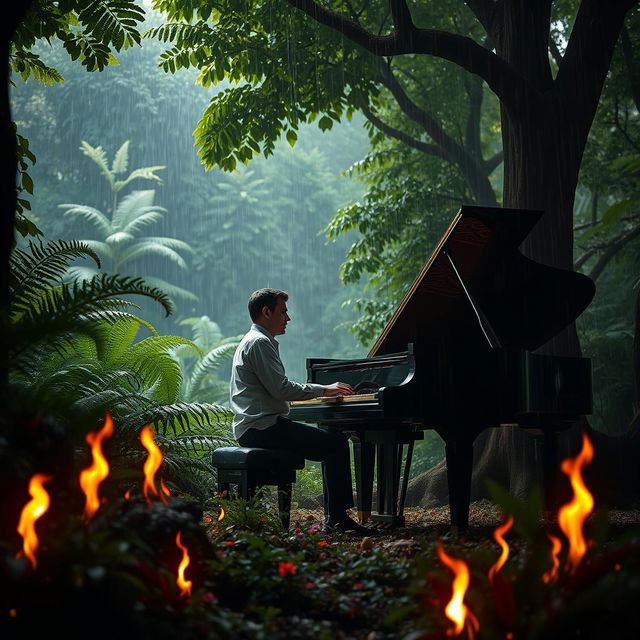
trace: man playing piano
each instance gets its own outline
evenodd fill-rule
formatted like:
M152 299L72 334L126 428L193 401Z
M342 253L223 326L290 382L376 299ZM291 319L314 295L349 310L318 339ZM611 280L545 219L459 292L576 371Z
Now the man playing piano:
M346 510L353 506L349 450L347 440L342 436L328 433L312 426L292 421L286 417L289 412L289 401L308 399L324 396L353 395L353 390L349 384L338 382L327 385L297 383L286 377L275 336L285 334L289 317L287 307L288 293L279 290L264 288L254 292L249 299L248 308L253 323L236 350L233 361L230 391L234 435L242 447L266 448L294 452L310 460L322 462L325 514L324 533L339 532L362 536L374 534L374 530L361 526L348 516Z

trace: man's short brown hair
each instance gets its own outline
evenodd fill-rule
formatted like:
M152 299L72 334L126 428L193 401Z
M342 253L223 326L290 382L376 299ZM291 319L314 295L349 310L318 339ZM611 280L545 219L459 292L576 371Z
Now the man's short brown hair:
M282 299L286 302L288 299L288 293L284 291L270 288L263 288L254 292L250 297L248 303L248 308L251 319L254 321L260 317L264 306L266 306L273 312L277 304L278 299Z

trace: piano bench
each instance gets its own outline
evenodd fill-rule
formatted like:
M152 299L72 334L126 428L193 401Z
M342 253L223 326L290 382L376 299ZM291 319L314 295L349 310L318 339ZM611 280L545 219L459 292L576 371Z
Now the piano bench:
M290 515L292 488L292 483L296 481L296 469L304 469L305 463L304 457L284 451L259 448L229 447L215 449L212 455L212 462L217 471L218 492L229 492L231 483L237 485L239 497L247 500L254 496L257 488L266 485L276 485L278 489L278 501L279 515L284 528L288 530L290 521Z

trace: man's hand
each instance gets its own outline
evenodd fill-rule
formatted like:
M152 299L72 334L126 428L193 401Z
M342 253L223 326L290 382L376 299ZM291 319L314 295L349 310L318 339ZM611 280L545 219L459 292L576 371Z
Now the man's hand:
M349 384L341 382L337 382L330 385L325 385L325 387L323 395L326 396L349 395L354 395L354 390Z

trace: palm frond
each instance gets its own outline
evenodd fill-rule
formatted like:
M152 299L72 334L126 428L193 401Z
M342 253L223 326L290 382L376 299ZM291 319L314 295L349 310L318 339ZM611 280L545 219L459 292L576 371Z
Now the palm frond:
M153 166L151 167L139 168L131 172L129 176L123 181L116 181L114 185L114 191L118 192L129 184L134 180L139 179L153 180L161 184L163 182L161 178L155 174L155 172L167 168L164 166Z
M218 343L222 338L222 332L218 324L205 315L204 316L183 319L179 324L184 325L191 325L193 338L197 345L204 349L208 349Z
M153 202L155 195L155 190L149 190L135 190L123 197L118 203L115 211L113 212L112 221L114 229L118 230L122 230L132 221L136 219L142 209L147 212L153 206Z
M142 213L135 219L130 222L124 227L123 231L133 235L145 227L161 220L164 217L162 211L166 211L165 209L158 207L151 207L149 211Z
M100 146L94 148L87 142L83 140L81 143L80 149L82 153L91 159L99 168L113 189L114 181L114 177L109 167L107 157L104 149Z
M139 241L124 251L121 257L121 263L123 264L138 258L156 254L169 259L183 269L188 268L185 260L173 249L154 242L149 242L146 238Z
M105 238L105 242L110 246L121 244L127 242L129 242L135 238L129 233L121 231L117 231Z
M117 151L114 157L111 170L112 174L115 175L126 172L127 171L128 165L128 154L129 142L127 139L121 146Z
M104 236L111 234L114 230L111 222L107 216L96 208L86 205L70 203L58 204L58 209L64 209L63 217L79 217L91 222Z

